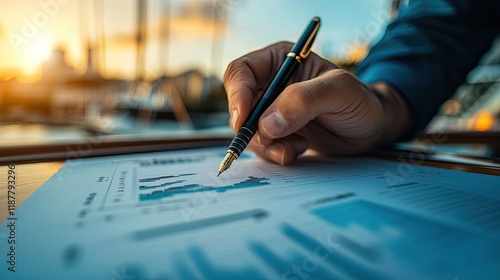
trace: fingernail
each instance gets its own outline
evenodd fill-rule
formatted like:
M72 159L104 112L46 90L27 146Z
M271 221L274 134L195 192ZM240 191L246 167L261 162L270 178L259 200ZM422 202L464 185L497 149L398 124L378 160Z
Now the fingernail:
M231 117L231 125L234 130L238 129L237 128L237 126L239 114L238 110L234 109L232 112Z
M273 113L267 116L261 120L263 130L270 136L273 137L278 137L282 135L288 128L288 125L281 113L277 112L273 112Z
M262 145L262 141L260 136L261 135L257 133L254 138L255 138L258 144L261 145Z

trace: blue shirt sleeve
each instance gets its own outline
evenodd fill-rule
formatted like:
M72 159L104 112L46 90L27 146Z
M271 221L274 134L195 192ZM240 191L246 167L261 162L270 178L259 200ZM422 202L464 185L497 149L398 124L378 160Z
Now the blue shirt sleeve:
M482 0L410 0L408 5L388 27L384 36L370 51L366 58L362 61L357 70L357 74L362 81L368 84L379 82L389 83L401 93L408 103L414 120L411 136L423 129L435 114L442 103L448 99L465 80L466 76L477 64L482 56L491 46L492 42L500 32L500 1Z

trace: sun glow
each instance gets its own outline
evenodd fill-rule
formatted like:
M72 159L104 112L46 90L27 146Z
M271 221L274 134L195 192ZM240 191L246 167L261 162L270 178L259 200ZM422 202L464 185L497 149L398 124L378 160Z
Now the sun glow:
M19 51L19 63L21 70L21 72L18 78L19 81L25 83L32 83L38 81L42 77L41 68L41 64L50 57L51 53L51 46L47 40L39 40L27 45Z
M51 45L45 40L39 40L33 42L20 50L19 55L20 61L23 66L29 66L33 67L38 65L49 58L51 53Z

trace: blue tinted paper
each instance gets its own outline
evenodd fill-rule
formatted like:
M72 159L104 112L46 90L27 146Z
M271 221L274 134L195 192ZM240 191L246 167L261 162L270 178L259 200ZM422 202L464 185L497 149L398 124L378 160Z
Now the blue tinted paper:
M275 165L250 156L238 159L228 171L217 177L217 167L225 152L225 147L70 160L17 210L14 220L6 220L0 229L1 279L329 279L497 279L500 274L500 177L440 169L370 158L341 159L306 156L291 166ZM16 224L15 273L9 270L9 222Z

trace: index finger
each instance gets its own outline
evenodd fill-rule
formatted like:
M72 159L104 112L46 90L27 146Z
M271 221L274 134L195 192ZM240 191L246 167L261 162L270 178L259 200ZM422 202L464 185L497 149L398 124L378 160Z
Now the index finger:
M234 130L240 127L249 113L253 105L255 104L276 71L279 67L282 59L289 50L291 43L281 42L248 54L231 62L227 68L223 78L223 82L227 93L229 112L231 116L231 122Z

